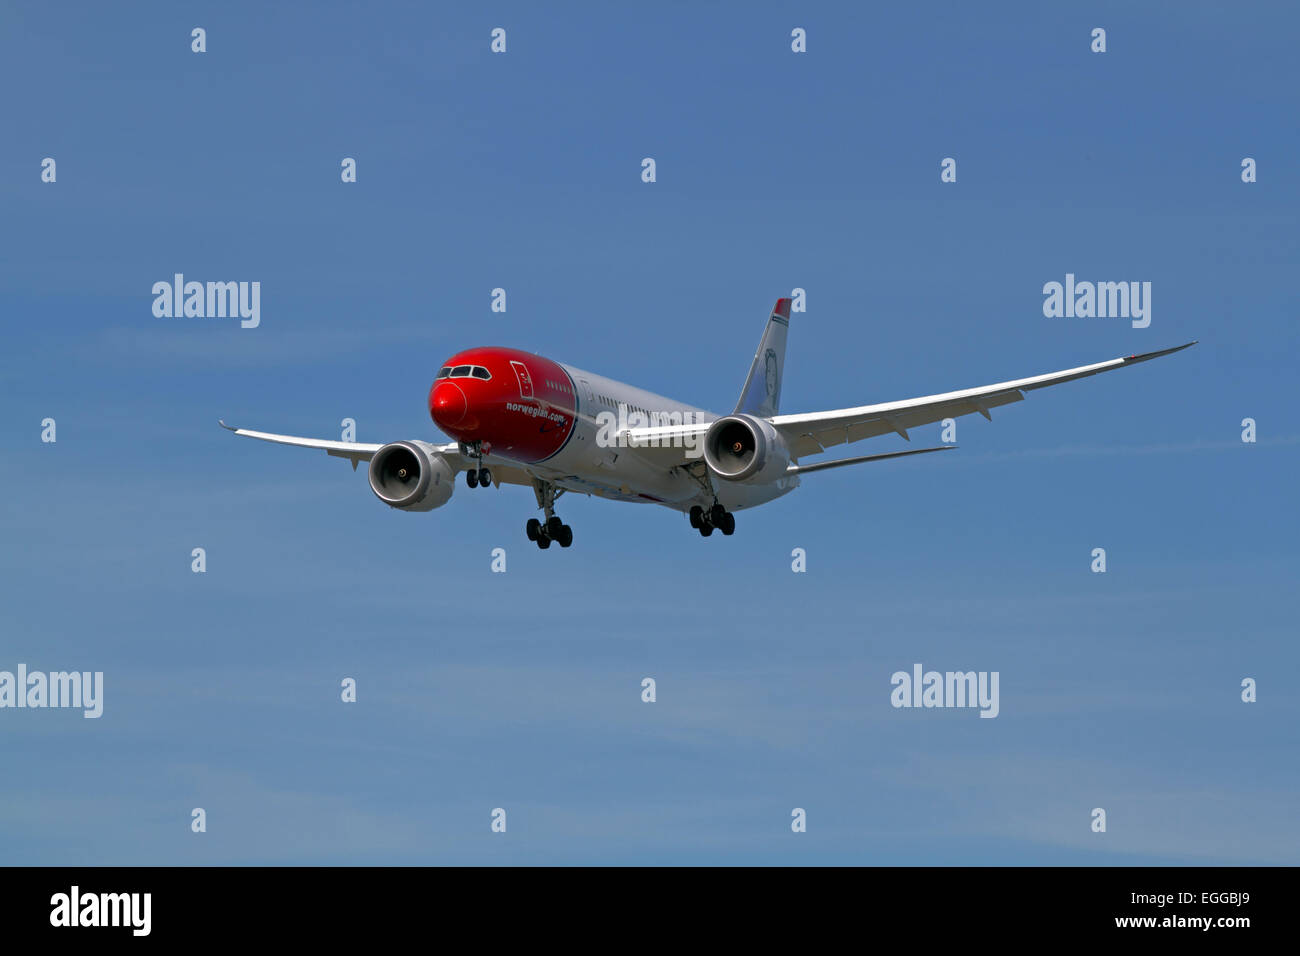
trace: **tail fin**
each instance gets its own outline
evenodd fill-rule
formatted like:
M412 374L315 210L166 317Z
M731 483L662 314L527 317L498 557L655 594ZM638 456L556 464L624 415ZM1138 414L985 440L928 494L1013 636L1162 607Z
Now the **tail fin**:
M763 334L735 411L763 417L775 416L778 412L788 327L791 307L791 298L779 298L774 307Z

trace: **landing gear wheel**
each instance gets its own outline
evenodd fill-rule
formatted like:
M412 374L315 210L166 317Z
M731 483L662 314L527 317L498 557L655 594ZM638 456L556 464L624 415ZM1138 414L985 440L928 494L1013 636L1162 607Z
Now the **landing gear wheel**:
M733 534L735 530L735 519L733 514L726 512L722 521L718 526L724 535L729 536Z
M700 505L693 505L690 509L689 514L689 518L692 528L698 529L702 526L704 510Z
M529 518L526 524L526 533L528 540L536 542L542 536L541 525L540 521L535 518Z
M555 539L563 549L571 546L573 539L573 535L571 527L565 524L560 528L560 532Z
M564 526L562 521L557 515L552 515L547 519L545 527L547 535L551 538L558 539Z
M714 529L712 525L704 524L699 527L700 534L704 537L710 537Z
M721 504L715 503L710 510L709 515L709 522L716 527L721 526L727 513Z
M550 547L552 540L550 537L542 536L537 539L537 543L540 549L544 550Z
M478 485L478 471L471 469L466 472L466 482L469 488L476 488Z
M478 475L478 483L483 487L490 487L492 483L492 476L490 470L487 468L480 468Z

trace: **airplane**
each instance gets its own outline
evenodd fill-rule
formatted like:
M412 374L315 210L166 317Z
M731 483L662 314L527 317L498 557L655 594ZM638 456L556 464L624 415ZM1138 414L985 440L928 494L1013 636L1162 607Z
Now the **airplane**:
M905 400L803 414L778 413L792 299L780 297L770 314L734 412L721 416L530 352L501 347L476 347L454 354L439 368L426 403L433 422L456 441L442 445L414 439L375 444L305 438L220 425L240 436L326 451L331 456L368 462L369 484L376 497L394 509L423 513L448 503L460 472L469 488L499 488L504 484L531 487L544 517L528 519L524 533L542 549L573 544L573 530L555 514L555 501L565 493L583 493L617 501L651 503L685 513L702 536L734 534L734 512L767 503L796 489L803 475L827 469L954 449L949 445L803 463L804 459L838 445L896 432L910 442L909 429L977 412L991 421L991 409L1023 400L1026 392L1122 368L1183 350L1197 342L1032 377Z

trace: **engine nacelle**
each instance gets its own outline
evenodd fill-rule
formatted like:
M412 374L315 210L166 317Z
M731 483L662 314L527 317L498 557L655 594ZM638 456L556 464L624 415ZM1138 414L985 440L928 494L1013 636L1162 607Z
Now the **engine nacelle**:
M789 451L779 433L767 421L745 414L735 414L716 420L709 428L704 441L704 457L711 470L724 480L754 484L772 483L784 476L790 463Z
M368 471L369 482L372 490L379 499L392 507L408 511L428 511L446 504L451 498L455 483L455 471L444 457L432 446L420 441L401 441L383 445L372 457Z

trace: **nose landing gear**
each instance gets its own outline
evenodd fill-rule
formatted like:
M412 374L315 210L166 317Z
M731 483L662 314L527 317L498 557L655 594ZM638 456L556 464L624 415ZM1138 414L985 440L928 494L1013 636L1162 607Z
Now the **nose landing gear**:
M482 465L483 452L481 443L476 442L461 450L477 462L477 467L468 469L466 473L466 485L471 488L482 487L486 488L492 486L493 478L490 470Z

